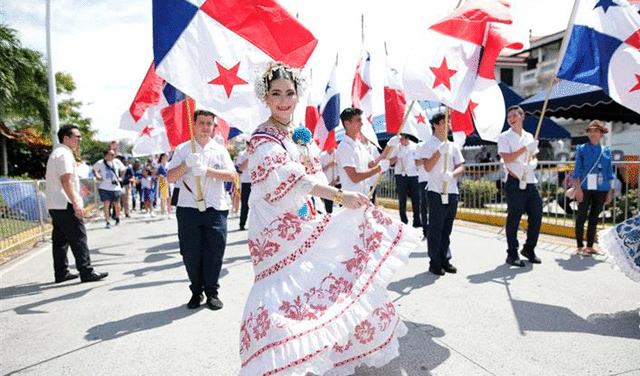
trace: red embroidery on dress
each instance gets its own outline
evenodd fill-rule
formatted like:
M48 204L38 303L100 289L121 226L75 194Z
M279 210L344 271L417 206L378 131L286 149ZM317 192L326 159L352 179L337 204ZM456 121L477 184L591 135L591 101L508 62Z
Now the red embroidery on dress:
M266 258L272 256L280 250L281 245L279 244L265 239L264 243L260 245L259 240L255 241L251 239L248 239L248 244L253 265L257 265L261 262Z
M250 171L250 176L253 184L259 183L265 180L269 174L271 174L276 168L284 165L291 160L286 153L279 153L272 156L266 156L264 159L264 163L257 165L254 169Z
M375 327L367 320L365 320L355 327L354 337L362 344L365 344L372 341L374 337L375 331Z
M247 319L242 323L240 331L241 336L240 341L240 352L241 354L248 350L251 344L251 339L248 328L253 320L253 313L251 313Z
M366 265L370 259L370 254L374 252L380 245L382 238L382 232L375 232L364 240L364 248L362 248L358 245L354 245L353 249L356 256L352 258L342 262L346 267L349 272L355 272L356 276L358 277L364 272ZM362 239L365 236L364 233L360 235Z
M391 218L380 210L376 208L372 210L372 215L378 224L387 226L392 224L392 222Z
M366 352L350 358L334 364L334 368L338 368L350 362L364 358L376 352L389 345L396 335L395 329L400 321L397 321L396 325L392 331L390 336L380 345Z
M350 338L347 343L343 346L338 345L338 343L336 343L334 344L333 349L334 351L339 353L343 353L349 349L353 344L353 343Z
M276 374L281 372L287 369L292 368L300 364L304 363L308 361L322 352L326 350L330 346L324 346L324 347L295 361L281 367L279 367L270 371L263 373L262 376L268 376Z
M284 316L290 319L300 321L307 319L311 320L317 319L323 315L328 306L327 300L332 303L343 300L340 295L348 295L351 291L354 285L342 277L336 278L333 274L329 274L320 282L320 286L311 288L303 297L298 296L292 302L284 301L278 309L284 312Z
M315 243L322 232L323 232L331 218L331 215L325 215L322 219L321 223L317 226L309 237L299 249L269 268L258 274L254 278L254 282L257 282L277 272L286 266L291 264L308 251L311 246Z
M282 182L278 185L273 193L267 193L265 196L265 200L271 203L281 199L305 176L301 175L293 171L287 178L286 180Z
M396 315L395 308L391 302L387 302L383 307L376 308L373 312L373 315L378 317L379 321L379 327L380 331L385 331L393 319Z
M268 312L263 306L257 308L259 312L256 317L256 324L253 328L254 335L256 340L258 340L266 336L267 332L270 327L270 320Z
M278 341L270 343L252 353L241 365L241 367L246 367L246 365L270 349L281 345L293 340L300 338L325 327L330 324L352 307L359 299L371 286L373 281L388 258L403 237L404 233L403 225L399 225L396 236L390 246L381 258L375 269L371 273L366 282L356 295L351 302L335 315L321 324L302 332L290 336ZM349 362L366 356L386 346L394 338L395 331L385 343L366 353L336 364L335 367L345 364ZM255 277L256 279L265 273L266 271ZM270 273L259 279L261 279L271 274ZM398 322L397 320L396 327Z

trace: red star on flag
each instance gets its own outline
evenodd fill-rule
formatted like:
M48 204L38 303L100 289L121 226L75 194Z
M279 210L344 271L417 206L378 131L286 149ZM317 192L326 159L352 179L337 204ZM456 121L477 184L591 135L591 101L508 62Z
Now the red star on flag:
M230 69L227 69L216 61L217 68L219 72L219 76L208 83L211 84L221 85L223 86L228 97L230 98L231 93L235 85L245 85L248 83L236 75L239 69L240 62Z
M477 108L479 104L470 100L469 102L469 106L468 108L470 113L474 118L476 117L475 112L474 112L476 108Z
M416 119L416 121L418 124L423 123L421 124L426 124L426 120L422 113L420 113L415 117Z
M434 67L430 67L430 71L431 70L435 76L435 80L433 86L435 88L440 85L444 85L447 89L451 90L450 78L458 71L456 70L449 69L447 64L446 57L444 57L440 67L436 68Z
M634 74L638 82L629 92L634 92L632 91L640 90L640 74Z
M140 137L145 136L145 135L151 137L151 133L154 129L153 127L147 126L141 131L140 136Z

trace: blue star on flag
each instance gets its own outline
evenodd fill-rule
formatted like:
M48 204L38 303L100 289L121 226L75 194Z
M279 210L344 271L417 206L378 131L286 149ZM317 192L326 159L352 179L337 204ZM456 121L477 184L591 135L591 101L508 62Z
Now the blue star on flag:
M611 6L620 6L617 4L612 0L598 0L598 3L595 5L594 10L599 7L602 7L605 14Z

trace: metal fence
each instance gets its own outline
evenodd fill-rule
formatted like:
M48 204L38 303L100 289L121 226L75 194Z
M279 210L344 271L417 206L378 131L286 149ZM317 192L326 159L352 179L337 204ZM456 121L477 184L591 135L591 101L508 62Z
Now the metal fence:
M474 212L481 214L501 215L506 214L507 208L504 187L505 172L500 162L492 163L465 164L465 173L458 183L460 194L458 210ZM539 182L538 187L543 200L543 216L557 224L564 224L572 226L577 212L577 202L566 197L567 179L573 172L573 164L565 162L547 161L540 161L535 172ZM639 208L640 194L638 189L640 162L635 161L614 162L614 176L616 176L615 191L613 202L605 207L601 215L603 223L618 223L631 217L640 214ZM376 197L397 200L397 195L393 169L391 167L379 181L376 192Z
M0 253L8 249L39 238L44 241L46 234L51 228L49 215L46 206L45 188L46 184L44 180L20 180L8 181L0 181ZM86 208L96 205L98 200L97 183L94 179L80 179L81 194Z

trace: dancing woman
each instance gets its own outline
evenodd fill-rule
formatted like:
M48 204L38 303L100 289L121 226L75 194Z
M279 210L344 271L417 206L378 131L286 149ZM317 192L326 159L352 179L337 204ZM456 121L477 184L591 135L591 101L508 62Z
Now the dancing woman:
M317 159L305 158L291 139L291 119L303 81L298 72L280 63L271 63L256 84L257 93L272 113L269 119L258 127L252 136L249 148L249 168L252 181L248 243L254 268L254 284L248 297L241 324L240 335L241 376L275 375L352 375L357 365L382 366L398 355L398 337L404 335L407 330L386 294L386 288L395 270L405 263L409 253L419 245L419 235L370 204L368 198L360 193L344 192L321 182L322 167ZM316 215L309 205L310 195L334 201L345 208L332 214Z

